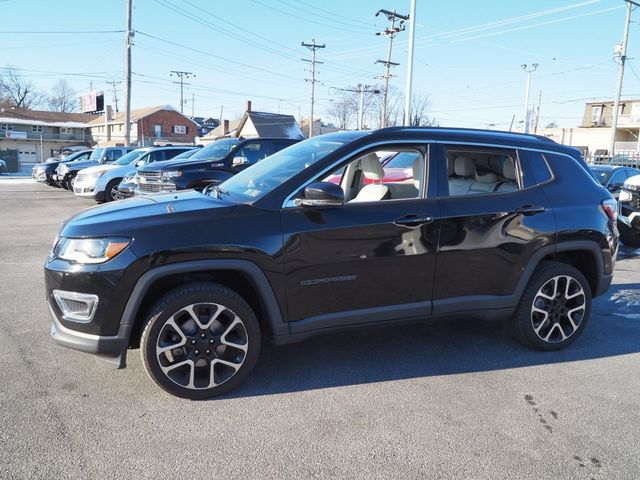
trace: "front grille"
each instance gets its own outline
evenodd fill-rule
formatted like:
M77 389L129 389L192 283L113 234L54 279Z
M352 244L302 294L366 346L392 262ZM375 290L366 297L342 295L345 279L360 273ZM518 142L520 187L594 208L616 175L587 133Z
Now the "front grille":
M630 204L633 209L640 210L640 192L632 192L632 199L630 203Z
M176 190L175 184L171 182L165 182L162 178L162 172L156 172L151 171L147 172L138 172L137 177L138 190L142 193L148 193L171 192Z

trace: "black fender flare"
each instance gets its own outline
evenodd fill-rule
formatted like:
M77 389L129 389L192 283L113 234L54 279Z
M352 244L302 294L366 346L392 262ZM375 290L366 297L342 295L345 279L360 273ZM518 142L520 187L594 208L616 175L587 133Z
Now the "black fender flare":
M265 309L266 319L275 336L289 333L289 326L284 320L271 285L262 270L255 264L247 260L225 259L213 259L211 260L200 260L176 263L153 268L142 275L137 282L128 300L122 315L120 324L121 328L127 326L133 327L139 309L145 296L152 284L161 278L175 274L221 270L233 270L238 271L248 276L256 288Z

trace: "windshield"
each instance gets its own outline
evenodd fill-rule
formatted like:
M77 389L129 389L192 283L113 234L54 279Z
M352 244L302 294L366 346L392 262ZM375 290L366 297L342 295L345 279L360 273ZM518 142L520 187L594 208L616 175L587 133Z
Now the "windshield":
M221 160L233 149L237 146L240 140L236 138L232 139L224 139L218 140L206 146L192 155L190 158L194 160Z
M391 158L387 163L384 163L384 168L402 168L400 169L412 168L414 163L416 159L416 152L401 152Z
M120 158L116 161L111 164L114 165L127 165L132 163L142 155L147 152L147 150L141 149L136 149L126 154Z
M230 195L235 202L253 202L267 194L307 168L313 165L348 142L350 139L339 140L333 139L329 140L318 137L297 143L274 154L235 175L220 185L221 193Z
M591 170L593 174L600 184L604 186L606 184L611 172L611 170L602 168L595 167L591 167Z
M105 150L105 148L98 148L94 149L89 158L89 160L99 160L102 156Z
M199 151L199 149L191 149L179 154L172 158L172 160L179 159L183 159L192 157L195 153Z

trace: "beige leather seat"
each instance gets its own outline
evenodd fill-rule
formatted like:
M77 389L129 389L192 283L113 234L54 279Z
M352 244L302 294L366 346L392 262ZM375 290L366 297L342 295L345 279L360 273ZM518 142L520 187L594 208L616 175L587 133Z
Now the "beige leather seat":
M506 181L501 184L496 191L503 192L509 192L518 190L518 186L516 180L516 172L515 165L513 159L509 157L504 161L502 174Z
M352 199L351 202L370 202L383 200L389 196L389 190L387 186L381 183L373 183L371 184L364 185L355 198ZM375 153L371 153L360 159L360 167L366 179L382 182L385 174L384 170L376 154Z
M462 195L468 195L471 185L474 180L474 176L476 171L476 166L475 161L468 157L462 156L455 157L454 166L454 170L455 176L449 178L448 182L449 186L449 193L451 196Z

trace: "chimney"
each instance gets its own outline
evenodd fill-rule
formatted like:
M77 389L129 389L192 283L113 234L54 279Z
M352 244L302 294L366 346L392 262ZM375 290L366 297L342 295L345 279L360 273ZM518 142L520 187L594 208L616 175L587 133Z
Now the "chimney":
M222 124L223 128L223 135L226 135L229 131L229 120L225 119Z
M107 105L105 109L105 122L106 140L108 143L111 139L111 127L109 124L113 119L113 111L111 106Z
M249 100L246 101L246 106L245 111L247 112L251 112L252 102Z

